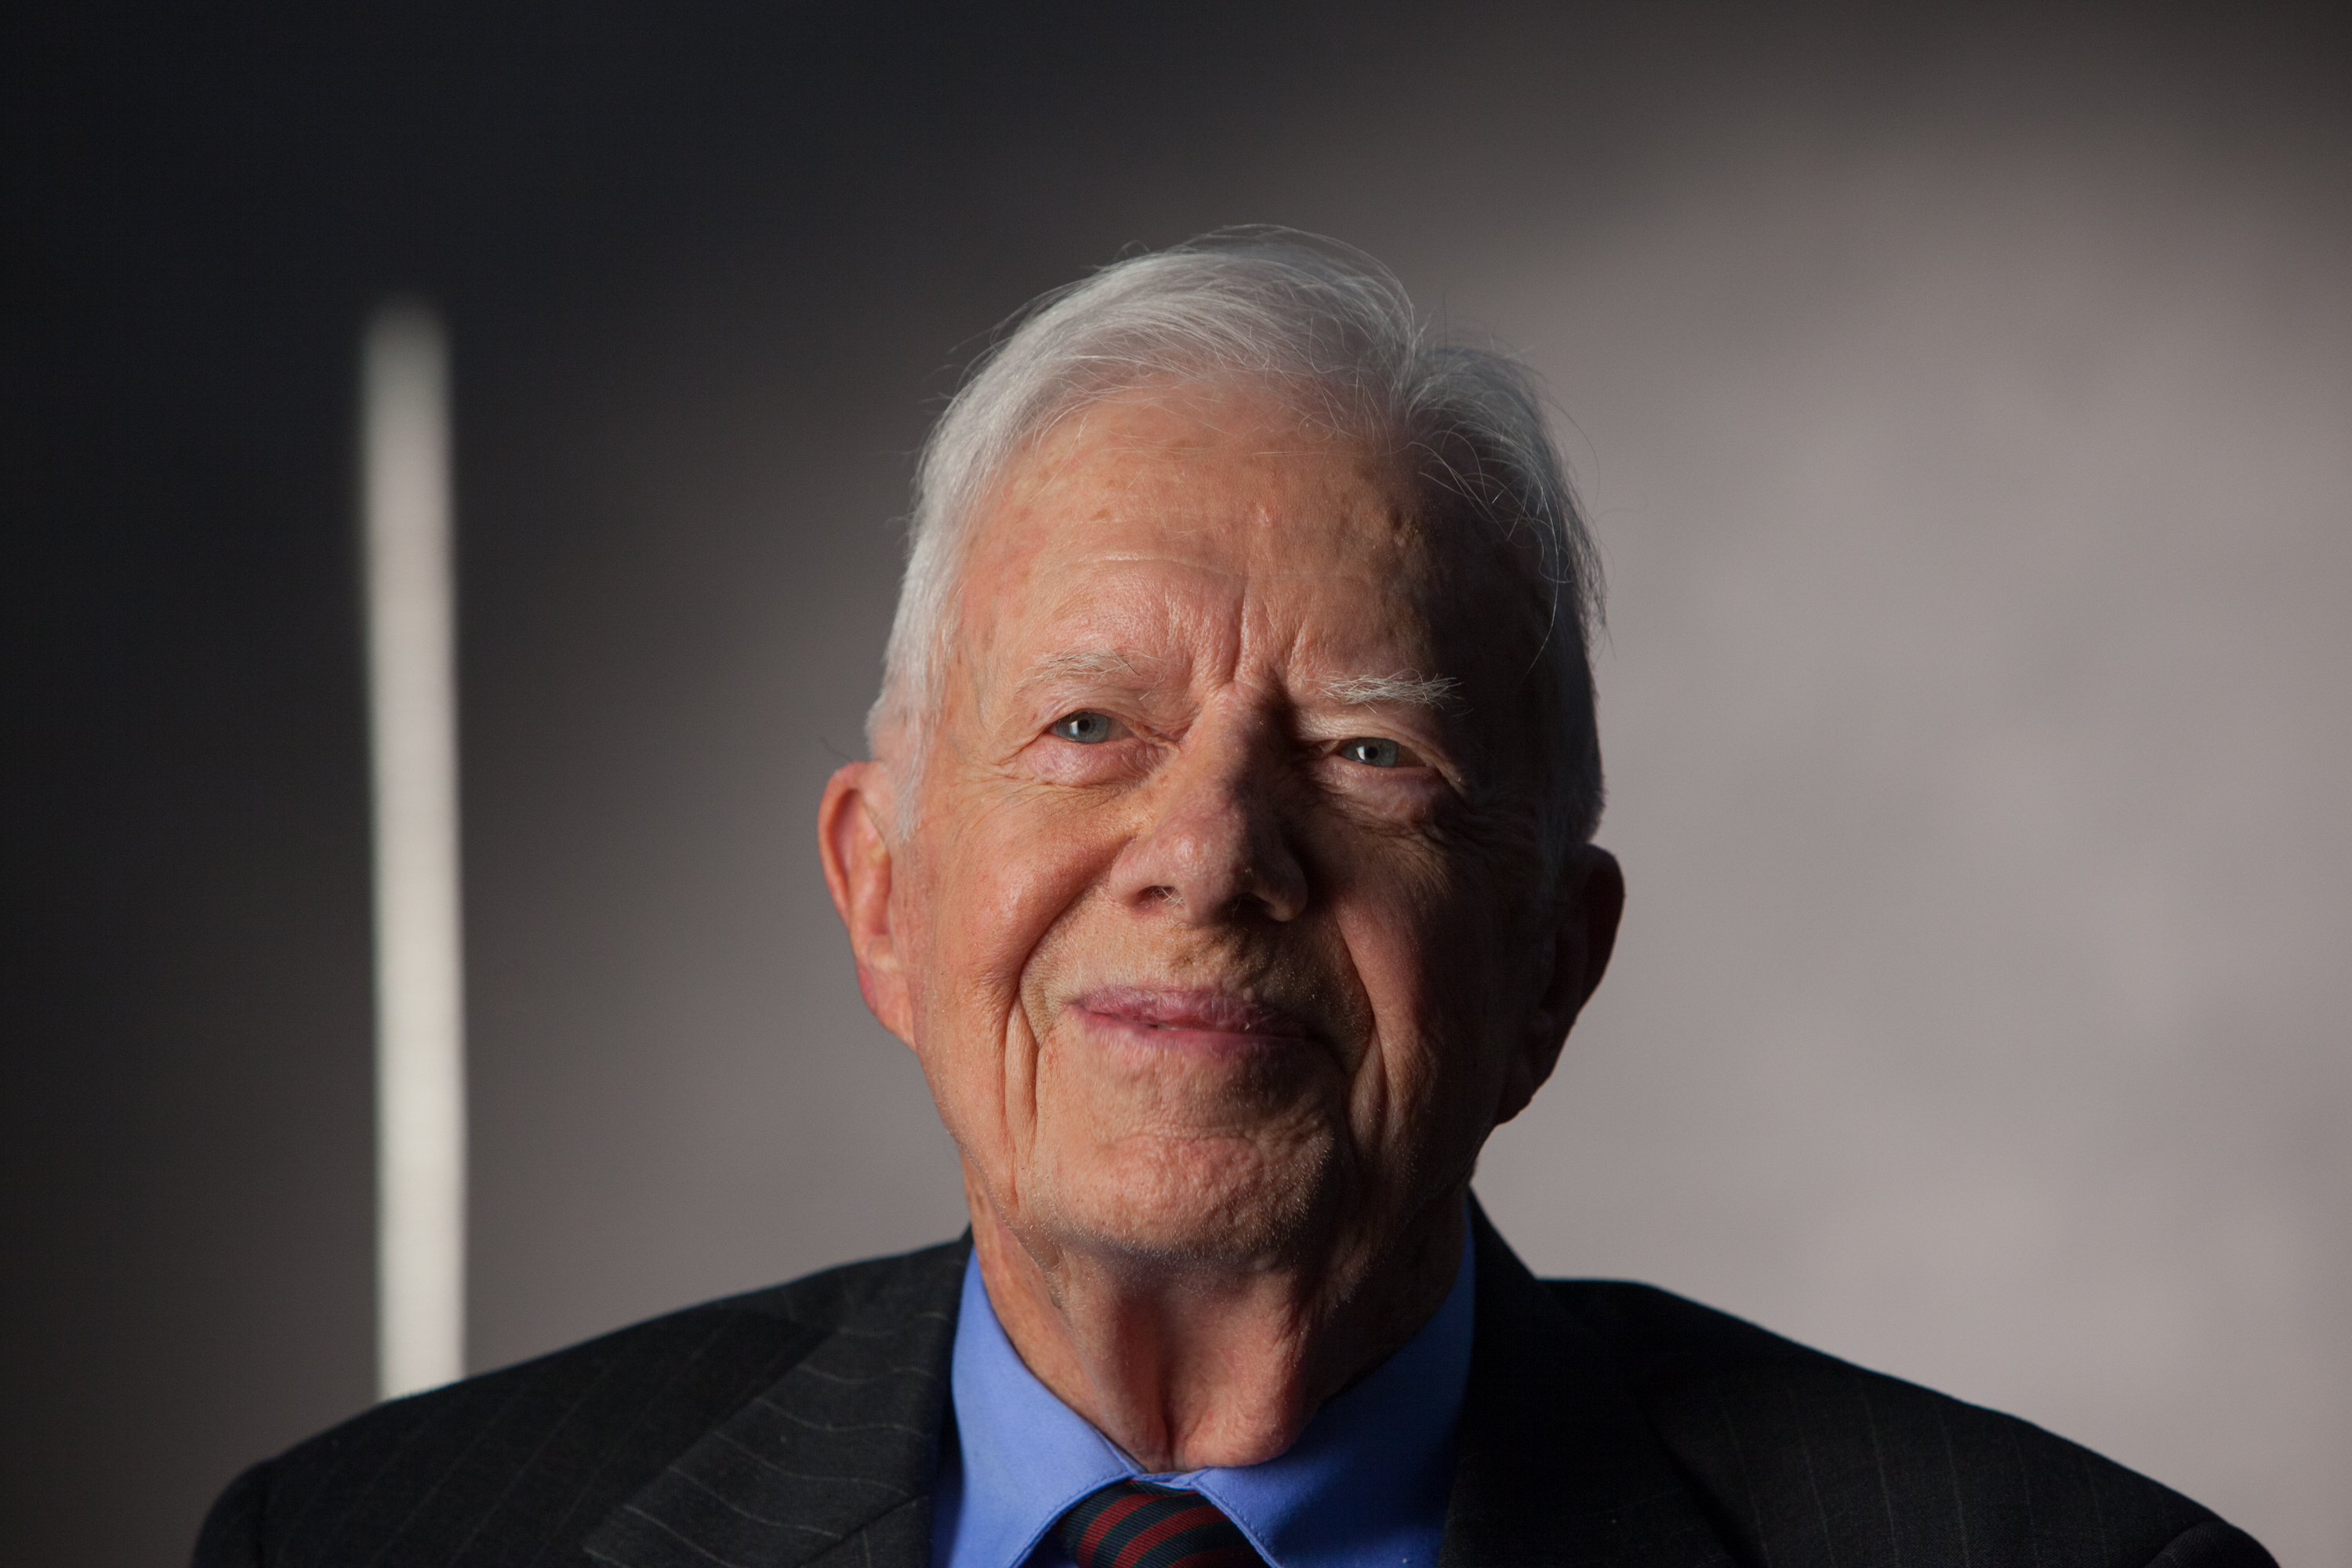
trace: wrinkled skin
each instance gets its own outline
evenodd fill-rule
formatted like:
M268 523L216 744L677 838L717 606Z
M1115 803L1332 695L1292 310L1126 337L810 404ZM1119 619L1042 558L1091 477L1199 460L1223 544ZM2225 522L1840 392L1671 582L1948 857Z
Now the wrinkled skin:
M1305 421L1276 389L1165 382L1070 415L1022 457L976 521L927 762L913 778L897 738L835 774L821 809L820 845L869 1006L917 1054L962 1160L984 1282L1016 1348L1048 1386L1151 1470L1262 1462L1288 1447L1317 1407L1424 1322L1450 1286L1461 1247L1462 1196L1486 1134L1528 1102L1606 963L1622 893L1613 859L1586 846L1545 865L1537 802L1550 708L1529 678L1544 613L1493 541L1439 514L1400 455Z

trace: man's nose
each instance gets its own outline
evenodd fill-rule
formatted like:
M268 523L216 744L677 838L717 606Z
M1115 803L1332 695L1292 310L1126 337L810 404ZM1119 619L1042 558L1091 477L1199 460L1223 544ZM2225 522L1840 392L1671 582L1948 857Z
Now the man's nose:
M1258 917L1286 922L1304 911L1309 892L1307 874L1285 819L1286 784L1277 739L1255 724L1197 725L1150 789L1151 816L1113 865L1114 889L1123 902L1141 911L1170 914L1192 925Z

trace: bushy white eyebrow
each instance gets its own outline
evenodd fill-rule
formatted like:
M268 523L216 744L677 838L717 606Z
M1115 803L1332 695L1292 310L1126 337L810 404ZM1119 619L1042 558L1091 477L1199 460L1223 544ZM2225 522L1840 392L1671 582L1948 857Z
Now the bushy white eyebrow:
M1452 708L1461 682L1451 677L1426 677L1407 669L1389 676L1359 676L1329 683L1322 688L1322 696L1349 707L1392 704L1423 707L1444 711Z

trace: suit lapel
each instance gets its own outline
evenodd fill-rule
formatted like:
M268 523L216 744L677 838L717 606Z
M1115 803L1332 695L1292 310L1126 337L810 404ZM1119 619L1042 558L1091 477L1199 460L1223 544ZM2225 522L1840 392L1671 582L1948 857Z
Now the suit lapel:
M944 1418L963 1248L921 1255L874 1297L824 1314L827 1334L773 1386L719 1424L598 1525L583 1543L591 1559L623 1568L929 1568L931 1488ZM1583 1564L1597 1568L1727 1568L1733 1562L1596 1339L1569 1317L1473 1206L1478 1272L1475 1348L1439 1568L1528 1568L1536 1564Z
M947 1405L948 1372L965 1249L958 1247L916 1256L904 1272L866 1301L846 1304L812 1351L769 1390L729 1416L601 1522L583 1543L590 1558L619 1568L791 1568L853 1563L882 1568L927 1568L929 1555L930 1492Z
M1733 1562L1597 1340L1573 1321L1509 1249L1473 1204L1477 1275L1475 1342L1440 1568L1511 1568L1541 1563L1692 1568Z

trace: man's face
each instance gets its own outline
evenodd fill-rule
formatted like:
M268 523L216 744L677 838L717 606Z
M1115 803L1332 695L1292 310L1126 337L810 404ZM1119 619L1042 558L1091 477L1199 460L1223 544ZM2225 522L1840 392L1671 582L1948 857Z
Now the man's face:
M1403 1222L1463 1183L1487 1132L1532 1094L1599 968L1563 930L1558 878L1538 862L1536 780L1545 722L1534 663L1541 616L1492 545L1434 516L1400 457L1312 426L1267 392L1176 384L1085 408L1026 454L976 524L929 753L907 840L887 849L887 941L860 941L861 978L883 1019L914 1046L973 1184L1033 1253L1074 1244L1150 1258L1278 1267L1318 1247L1371 1261Z

